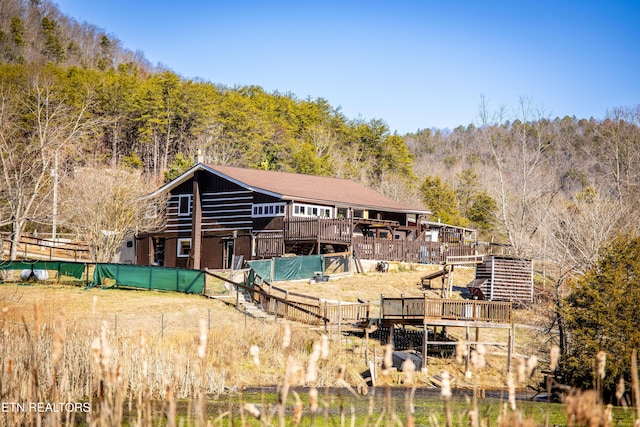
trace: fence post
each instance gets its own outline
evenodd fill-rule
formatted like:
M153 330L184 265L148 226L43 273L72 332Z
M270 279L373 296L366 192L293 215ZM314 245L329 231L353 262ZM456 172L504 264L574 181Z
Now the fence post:
M342 345L342 340L341 342L342 336L342 331L341 327L342 321L342 309L341 300L338 300L338 336L340 340L340 348Z
M287 301L287 303L285 303L285 306L284 319L289 319L288 315L289 307L288 303L289 297L288 299L289 293L289 292L287 289L285 292L285 301Z

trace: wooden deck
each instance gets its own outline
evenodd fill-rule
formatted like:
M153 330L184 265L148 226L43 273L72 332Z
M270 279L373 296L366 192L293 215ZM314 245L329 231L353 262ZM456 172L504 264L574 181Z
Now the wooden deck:
M310 219L290 219L284 222L283 229L259 232L255 234L255 258L267 258L283 255L286 247L291 244L308 243L318 245L327 244L350 247L357 258L363 260L380 260L427 264L445 263L449 259L467 260L476 256L475 244L455 242L446 243L438 242L430 242L422 240L390 239L375 237L368 237L353 234L353 221L349 219L316 218Z
M428 342L428 327L433 327L435 336L435 327L462 327L466 329L466 338L467 353L470 349L469 330L474 327L476 331L475 345L481 343L479 339L479 329L486 328L508 329L507 351L507 371L511 371L511 360L514 346L515 336L512 314L512 302L499 302L455 299L436 299L425 297L386 297L382 294L381 301L380 325L393 328L395 324L421 326L423 330L423 343L422 354L428 354L428 345L456 345L456 342ZM427 358L423 358L423 369L427 363Z
M448 326L462 326L483 327L510 328L513 322L512 315L512 304L508 302L499 302L451 299L436 299L425 297L386 297L382 295L381 300L381 314L380 319L383 324L402 324Z

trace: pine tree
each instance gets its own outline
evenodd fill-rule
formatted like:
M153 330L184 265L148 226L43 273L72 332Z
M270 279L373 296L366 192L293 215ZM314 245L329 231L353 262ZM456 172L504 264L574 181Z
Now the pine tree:
M603 251L598 263L583 276L573 284L572 291L565 303L565 321L569 336L569 347L561 365L565 378L569 384L589 389L594 383L594 364L598 353L602 351L607 353L606 373L602 383L605 393L613 393L620 377L630 380L630 361L632 350L640 348L640 311L637 306L640 299L640 238L619 237Z

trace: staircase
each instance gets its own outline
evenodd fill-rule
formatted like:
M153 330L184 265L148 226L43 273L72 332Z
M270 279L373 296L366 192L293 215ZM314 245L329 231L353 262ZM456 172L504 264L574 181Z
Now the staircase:
M229 293L226 295L208 295L209 298L215 299L223 302L228 305L236 307L240 311L251 317L264 320L265 321L274 321L273 316L265 312L261 306L253 301L251 297L246 290L239 290L239 288L228 281L225 286Z
M261 319L265 321L273 321L273 316L272 316L265 312L261 306L252 301L252 298L248 295L246 291L240 291L236 288L230 290L230 294L237 300L239 306L238 309L249 316L257 319Z

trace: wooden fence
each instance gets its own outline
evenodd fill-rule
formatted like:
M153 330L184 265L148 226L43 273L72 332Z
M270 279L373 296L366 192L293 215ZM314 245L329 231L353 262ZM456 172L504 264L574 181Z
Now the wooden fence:
M53 260L80 261L87 261L92 260L89 245L60 239L54 240L43 238L24 235L20 239L17 246L17 251L20 256L26 259ZM2 250L7 253L10 247L10 237L9 233L0 233L0 240L2 243Z
M398 239L387 239L359 236L354 236L352 242L354 251L358 259L396 261L403 262L429 264L435 264L444 263L448 257L458 257L475 255L475 246L470 244L459 243L446 243L436 242L414 241Z
M261 232L256 235L255 240L255 255L261 258L268 258L281 256L285 252L285 247L283 235L283 232Z
M283 319L314 325L323 325L327 327L333 325L348 324L364 322L369 319L370 306L368 302L353 303L338 301L329 301L279 288L262 279L259 275L254 272L252 281L248 278L252 277L247 273L245 283L237 283L227 278L205 270L207 275L223 281L233 286L237 292L242 292L251 297L252 301L257 304L267 313ZM239 308L237 299L235 308Z

